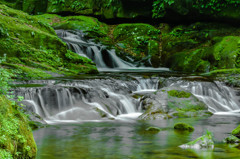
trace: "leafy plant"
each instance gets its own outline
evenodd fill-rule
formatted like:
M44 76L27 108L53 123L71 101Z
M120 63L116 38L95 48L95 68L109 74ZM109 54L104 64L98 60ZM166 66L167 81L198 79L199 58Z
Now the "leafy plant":
M196 1L190 1L192 4L193 8L197 9L202 13L206 11L208 11L212 12L212 13L221 11L224 8L228 7L229 5L233 5L237 7L239 7L240 5L240 1L238 0L207 0L209 1L203 0L198 0ZM164 17L164 16L166 12L166 6L169 6L175 3L175 0L154 0L153 4L153 8L152 13L153 11L153 18L159 18Z
M6 61L6 54L3 55L5 56L1 58L0 56L0 94L2 94L6 95L9 89L10 89L9 83L11 80L11 76L12 78L13 74L9 72L1 66L1 62L2 63Z

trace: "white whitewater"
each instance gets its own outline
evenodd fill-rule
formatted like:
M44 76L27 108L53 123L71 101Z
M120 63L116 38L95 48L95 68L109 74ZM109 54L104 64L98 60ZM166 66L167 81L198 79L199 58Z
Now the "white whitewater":
M230 87L229 87L222 83L217 81L213 82L194 82L178 81L177 83L173 83L170 85L174 86L178 86L183 88L189 91L195 95L198 99L202 101L208 106L209 110L210 111L215 114L222 115L240 115L240 104L238 100L240 98L236 96L236 94L235 90Z

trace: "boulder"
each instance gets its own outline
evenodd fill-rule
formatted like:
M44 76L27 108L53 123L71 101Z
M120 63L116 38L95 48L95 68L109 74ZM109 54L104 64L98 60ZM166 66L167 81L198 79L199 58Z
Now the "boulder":
M185 117L210 116L211 114L208 110L208 108L204 103L200 101L193 95L189 92L182 89L182 88L171 87L167 87L161 89L154 93L145 95L146 96L141 97L142 106L145 111L138 119L147 120L166 119L170 118L179 117Z
M214 144L212 134L211 132L207 131L206 135L204 135L198 138L193 141L190 142L186 144L184 144L178 147L185 149L198 149L196 150L203 149L212 149L214 148Z
M190 132L194 131L194 127L191 126L191 125L184 123L177 123L174 125L174 129L176 130L183 131L190 131Z

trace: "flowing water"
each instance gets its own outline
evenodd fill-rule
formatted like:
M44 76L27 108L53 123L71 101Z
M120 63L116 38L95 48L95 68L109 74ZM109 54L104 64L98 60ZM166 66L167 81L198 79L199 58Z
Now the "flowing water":
M183 76L183 77L170 72L167 68L152 68L140 67L122 60L117 56L114 50L109 50L104 46L96 43L91 40L85 39L84 34L79 31L74 31L56 30L57 34L63 41L67 43L68 47L79 55L92 59L96 64L99 70L103 72L113 72L111 73L101 73L95 76L68 78L60 78L52 80L40 80L17 83L20 86L14 90L16 95L24 96L23 104L25 104L27 109L34 112L42 117L51 126L34 131L34 135L38 148L38 159L87 159L104 158L108 159L129 158L133 159L170 158L238 158L239 149L229 145L223 144L222 140L230 134L231 130L235 128L238 124L240 116L240 108L238 92L221 82L209 79L205 80L194 80L202 77ZM134 97L135 93L146 94L155 92L164 87L180 87L190 92L207 105L210 112L214 114L211 118L186 118L151 121L140 121L136 119L143 113L140 100ZM184 150L178 147L178 146L188 142L202 135L207 130L212 131L214 135L215 146L214 150ZM196 130L192 133L181 133L173 130L173 125L177 122L185 122L194 126ZM150 126L156 126L162 128L159 134L151 134L145 131Z

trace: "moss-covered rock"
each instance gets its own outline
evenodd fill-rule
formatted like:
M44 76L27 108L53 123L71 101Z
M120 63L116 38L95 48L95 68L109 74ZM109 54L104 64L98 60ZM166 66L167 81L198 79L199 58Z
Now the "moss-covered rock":
M0 95L0 127L0 158L27 158L32 159L36 157L36 153L37 149L32 133L32 131L28 124L28 120L25 114L22 113L17 105L10 101L4 96Z
M184 149L198 149L196 150L203 149L213 149L214 147L213 136L211 132L207 131L208 132L204 135L196 139L195 140L180 146L178 146Z
M163 33L162 38L163 51L161 57L163 62L165 60L165 65L170 68L177 71L192 72L207 72L218 69L222 69L239 68L239 37L234 35L238 35L239 31L238 27L229 26L224 24L208 23L196 23L191 25L183 26L184 25L174 27L167 32ZM209 24L209 26L206 25Z
M23 74L27 74L22 76L27 76L35 78L49 77L52 75L45 71L49 71L54 72L60 74L74 74L81 73L96 72L96 68L90 60L83 57L78 56L74 55L74 60L69 59L69 54L74 54L68 51L66 44L61 41L57 36L53 28L46 23L40 20L21 11L14 10L3 5L0 5L0 56L7 55L7 62L3 63L4 66L16 69L18 73Z
M239 138L240 136L240 125L232 131L232 135L233 135Z
M145 111L139 118L139 119L148 120L165 119L177 117L179 118L188 117L200 117L209 116L213 114L208 111L208 108L204 103L200 101L194 96L191 93L184 90L180 88L173 87L173 88L169 87L167 88L163 88L155 93L151 94L149 94L141 98L142 103L143 105L143 109L145 109Z
M229 144L240 143L240 139L238 137L231 135L232 136L228 136L228 137L224 139L224 142Z
M84 16L72 16L62 17L58 15L50 14L45 14L36 16L34 16L38 19L47 23L51 26L56 29L73 30L80 30L87 34L86 37L93 38L96 40L103 42L107 39L107 34L109 30L108 25L99 21L98 19L92 17Z
M194 127L191 126L191 125L184 123L177 123L174 125L174 129L176 130L185 131L190 131L190 132L194 131Z
M160 128L156 127L148 127L146 130L147 132L152 133L158 133L162 130Z

